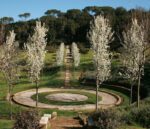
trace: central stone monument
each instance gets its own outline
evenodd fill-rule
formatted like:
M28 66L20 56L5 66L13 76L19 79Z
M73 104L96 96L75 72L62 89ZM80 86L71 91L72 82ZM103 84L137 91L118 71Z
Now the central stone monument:
M75 102L84 101L88 99L88 97L84 95L77 94L67 93L57 93L55 94L47 95L46 98L50 100L56 101L67 102Z

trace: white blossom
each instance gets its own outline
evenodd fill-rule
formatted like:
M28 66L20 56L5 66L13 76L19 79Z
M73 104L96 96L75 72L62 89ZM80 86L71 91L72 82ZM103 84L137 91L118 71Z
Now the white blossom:
M64 46L65 48L64 43L61 43L57 52L56 55L57 66L62 66L63 65L64 55Z
M76 43L73 42L72 45L72 50L71 48L72 52L73 62L75 67L79 66L80 60L80 55L79 50Z
M35 27L33 36L29 37L29 40L27 44L26 45L26 46L28 57L30 68L30 77L32 81L34 81L39 80L40 72L44 65L44 60L46 52L45 47L46 49L46 43L47 45L46 38L45 40L47 29L46 30L45 25L42 26L40 21L37 21L36 23L36 27Z
M123 55L123 59L125 62L126 69L125 73L125 77L129 79L131 84L130 97L130 104L132 101L132 88L134 83L138 80L137 95L137 105L139 108L140 96L141 75L144 74L145 55L146 45L146 44L144 40L144 31L142 27L143 26L139 26L136 19L132 19L132 25L130 29L126 32L123 32L124 42L123 46L124 48Z
M17 55L17 50L18 44L19 43L15 42L15 35L16 35L13 30L9 32L11 33L9 34L11 35L7 36L6 41L1 47L0 54L0 68L3 73L3 75L4 75L8 85L12 85L15 81L16 83L16 80L18 77L17 65L15 61L16 61Z
M19 43L15 42L15 34L13 30L11 32L10 30L10 35L6 37L6 42L1 45L0 48L1 49L0 52L0 70L2 73L7 84L8 88L8 94L10 106L10 117L12 120L12 94L13 88L17 81L19 76L18 70L17 59L18 52L17 50L18 44Z
M122 57L125 62L126 69L125 73L125 77L131 80L132 81L136 81L138 78L139 71L140 69L140 73L144 74L144 69L145 53L144 55L145 48L144 35L144 31L142 31L142 27L138 25L137 20L135 19L132 20L132 25L130 29L126 32L123 32L124 43L123 45L124 49Z
M109 46L108 44L112 41L113 32L111 31L111 27L110 27L108 19L105 19L103 16L99 15L101 16L94 17L94 19L90 24L90 30L88 34L88 37L92 46L94 61L96 69L97 76L97 80L101 83L109 78L111 70L111 56L109 50L108 52Z

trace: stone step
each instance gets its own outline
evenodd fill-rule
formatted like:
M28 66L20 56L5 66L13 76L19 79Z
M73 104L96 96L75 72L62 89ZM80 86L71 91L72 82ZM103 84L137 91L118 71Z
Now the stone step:
M65 80L65 86L68 87L70 86L70 65L68 63L66 63L66 67ZM68 62L69 62L68 59L69 61L72 57L71 56L70 50L67 46L66 48L66 57L65 58L66 62Z
M70 80L70 77L67 77L64 79L69 80Z
M65 82L70 82L70 79L66 79Z
M70 82L70 79L66 79L65 82Z
M71 129L76 128L74 129L79 129L83 127L80 123L81 122L77 119L64 117L59 117L55 119L56 120L51 121L52 129Z

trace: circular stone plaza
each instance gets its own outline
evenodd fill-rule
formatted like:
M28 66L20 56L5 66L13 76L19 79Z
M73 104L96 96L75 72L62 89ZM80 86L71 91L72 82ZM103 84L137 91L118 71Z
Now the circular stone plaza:
M46 98L45 99L55 102L65 102L67 103L78 102L82 103L79 105L61 105L49 104L41 102L38 102L38 107L41 108L55 109L62 110L77 110L75 111L82 110L94 110L95 108L95 104L81 104L88 99L88 96L76 93L68 93L65 91L74 92L82 92L89 93L94 95L97 93L93 90L75 89L68 89L46 88L42 88L40 89L39 90L39 94L42 93L50 93L44 97ZM122 100L123 99L119 96L113 93L105 92L106 91L101 91L97 94L101 97L101 100L97 103L99 104L99 108L106 109L104 108L109 108L121 104ZM13 97L14 101L19 104L30 107L36 107L36 101L31 97L33 96L37 93L36 92L35 90L26 90L28 91L24 91L16 93ZM58 93L56 92L60 92L61 93ZM53 93L54 94L50 94L51 93Z

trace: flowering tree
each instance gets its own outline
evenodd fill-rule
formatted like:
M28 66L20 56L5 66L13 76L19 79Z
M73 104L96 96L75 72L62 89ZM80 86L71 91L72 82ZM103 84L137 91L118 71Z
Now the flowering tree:
M15 42L15 35L14 31L10 31L10 35L8 37L7 35L6 42L2 45L0 47L1 47L0 54L0 69L3 75L8 87L8 92L10 107L10 117L12 120L12 93L14 85L15 85L18 78L18 67L16 62L17 58L16 60L18 54L17 50L18 44L19 43Z
M111 60L110 58L111 56L108 50L109 48L108 44L112 41L113 32L111 31L111 27L110 27L108 19L105 19L103 16L99 15L101 16L94 17L94 19L90 24L90 31L89 29L88 37L92 46L94 60L96 73L96 110L98 110L98 89L100 85L101 84L106 80L109 78L111 69Z
M79 50L76 43L73 42L72 45L72 52L73 62L75 67L78 67L80 62L80 55Z
M62 66L63 65L64 55L64 43L61 43L56 55L57 66Z
M125 63L126 69L125 73L125 77L129 79L131 84L130 102L131 104L132 100L132 91L133 85L138 79L138 88L137 93L138 91L137 104L139 108L140 94L140 85L141 75L145 74L144 73L145 55L145 45L144 36L144 32L141 26L139 26L136 19L132 19L132 25L130 29L126 32L123 32L124 41L123 48L124 46L123 56Z
M38 105L38 89L39 85L38 83L40 79L40 72L44 65L44 60L46 52L45 48L47 43L45 38L47 30L44 25L42 26L40 21L37 21L36 23L36 27L35 27L33 36L29 37L29 40L26 46L25 46L27 50L28 57L30 69L30 77L31 81L36 83L36 108Z

